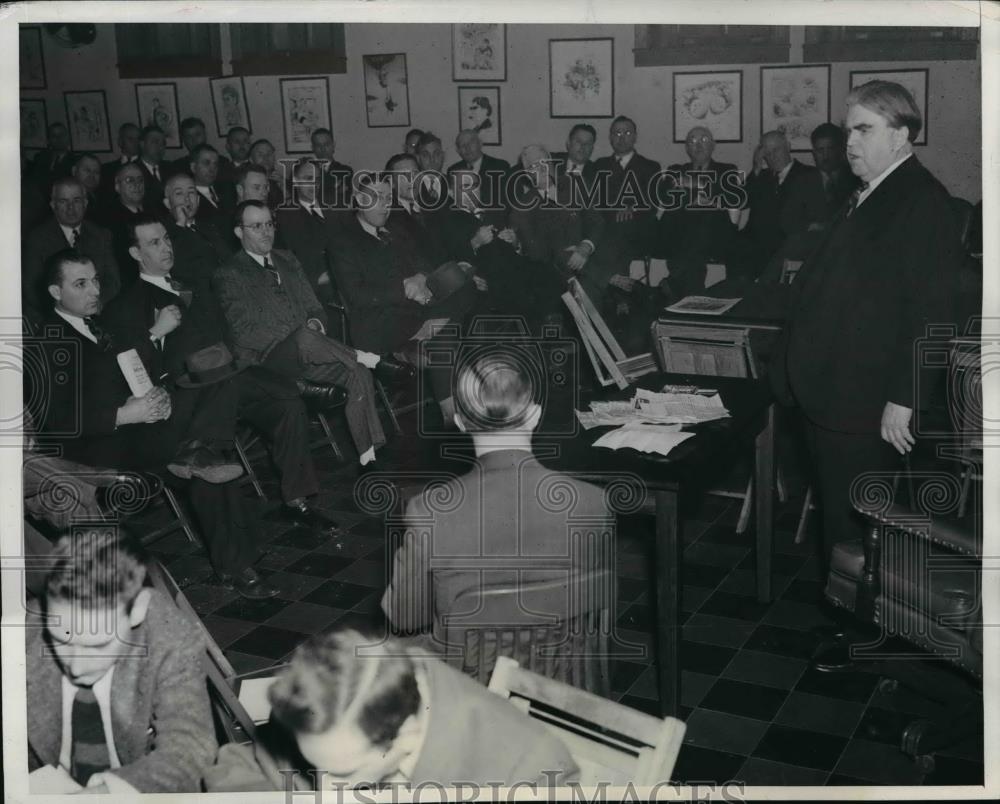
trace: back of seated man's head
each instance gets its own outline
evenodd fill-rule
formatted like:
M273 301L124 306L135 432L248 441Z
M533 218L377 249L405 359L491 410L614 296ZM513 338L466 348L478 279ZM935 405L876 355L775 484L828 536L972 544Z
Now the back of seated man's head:
M101 679L120 657L130 653L130 631L145 620L151 594L143 585L146 575L145 557L138 542L115 526L100 526L77 531L62 537L57 543L51 557L53 564L46 581L45 596L47 638L52 646L63 673L78 686L90 686Z
M472 360L460 366L456 375L454 396L456 411L454 420L460 429L476 437L510 433L530 433L537 426L542 410L536 400L537 392L532 376L541 376L541 370L532 371L530 367L535 358L530 351L506 347L484 350Z
M315 635L297 648L288 667L271 686L268 694L274 719L296 737L301 753L314 767L332 775L357 782L377 782L393 774L408 751L400 737L412 733L421 707L417 667L398 642L392 640L369 638L354 630L344 629Z

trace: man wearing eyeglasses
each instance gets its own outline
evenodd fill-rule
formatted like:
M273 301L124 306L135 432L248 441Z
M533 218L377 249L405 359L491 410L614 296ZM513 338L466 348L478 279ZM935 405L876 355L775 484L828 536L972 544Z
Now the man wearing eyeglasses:
M184 174L178 174L171 177L165 186L163 202L170 213L162 218L173 244L176 264L172 273L175 278L197 289L207 290L214 272L232 254L232 248L214 221L199 219L198 212L202 198L191 176Z
M143 214L144 210L145 181L143 172L139 166L133 162L128 162L119 167L115 174L113 182L114 193L106 208L104 221L112 236L115 256L121 272L122 290L130 287L138 278L138 270L128 251L130 243L127 228L129 223Z
M119 270L114 254L111 235L107 230L85 219L88 204L86 190L80 181L72 177L56 179L51 190L50 203L54 216L35 227L25 239L22 263L22 293L25 306L36 312L48 310L48 291L42 286L45 260L54 254L68 248L73 248L89 257L95 265L100 283L100 300L105 303L117 294L121 285Z

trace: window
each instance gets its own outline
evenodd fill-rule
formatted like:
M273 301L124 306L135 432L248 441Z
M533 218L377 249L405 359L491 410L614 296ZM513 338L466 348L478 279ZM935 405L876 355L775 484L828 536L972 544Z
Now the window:
M635 63L637 67L645 66L787 62L789 57L789 26L691 25L636 25L635 30Z
M346 73L347 67L344 24L288 24L272 23L268 24L233 24L229 25L232 48L232 67L235 75L294 75L310 73L334 74Z
M977 59L978 55L979 29L975 28L830 26L805 26L804 58L805 62L846 61L900 61Z
M220 31L218 24L187 24L134 23L115 25L119 78L159 78L216 75L221 73Z

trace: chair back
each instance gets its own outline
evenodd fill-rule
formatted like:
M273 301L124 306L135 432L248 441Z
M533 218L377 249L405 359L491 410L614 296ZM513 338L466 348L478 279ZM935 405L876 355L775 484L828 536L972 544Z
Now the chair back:
M744 378L757 378L757 369L751 348L749 330L744 327L727 326L723 324L703 325L699 324L683 325L657 321L653 324L652 332L657 354L664 372L686 374Z
M792 284L803 264L804 261L785 259L782 264L782 269L779 281L780 284Z
M570 574L560 579L537 582L488 585L478 584L460 593L454 600L451 610L435 619L435 637L448 651L448 661L486 685L499 657L508 656L535 672L599 694L610 694L609 656L610 614L615 595L614 575L610 568Z
M687 728L683 722L669 717L660 719L523 668L509 657L500 657L489 683L489 690L506 698L526 714L541 723L562 741L580 769L580 784L585 787L606 783L612 786L647 786L669 781Z

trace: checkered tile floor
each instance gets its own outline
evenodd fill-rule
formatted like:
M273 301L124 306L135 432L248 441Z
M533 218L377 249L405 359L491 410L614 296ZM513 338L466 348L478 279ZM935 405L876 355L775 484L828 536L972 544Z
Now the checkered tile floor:
M751 535L734 533L740 502L705 496L684 518L682 533L685 540L682 711L688 732L674 772L675 781L724 783L733 779L751 785L840 785L979 784L983 783L982 738L938 754L935 772L925 775L898 749L902 728L915 716L935 714L936 707L903 687L891 694L882 693L875 675L828 676L809 670L807 660L814 643L808 629L829 622L818 605L823 586L812 547L791 543L799 506L789 503L779 511L774 568L775 601L767 605L756 602ZM258 566L281 591L279 598L249 602L213 583L203 552L178 532L159 541L152 550L165 563L239 673L286 661L291 651L309 635L335 625L385 625L378 603L384 588L387 556L381 522L359 514L351 499L357 464L337 461L329 450L315 452L325 490L318 503L341 523L347 535L333 543L284 523L273 502L261 519L270 544ZM617 626L620 639L637 647L635 658L614 663L613 696L630 706L658 715L652 631L651 522L639 517L619 521ZM423 445L403 435L386 448L388 469L418 465ZM268 498L279 500L275 479L265 459L257 462ZM415 416L402 421L408 433L416 430Z

